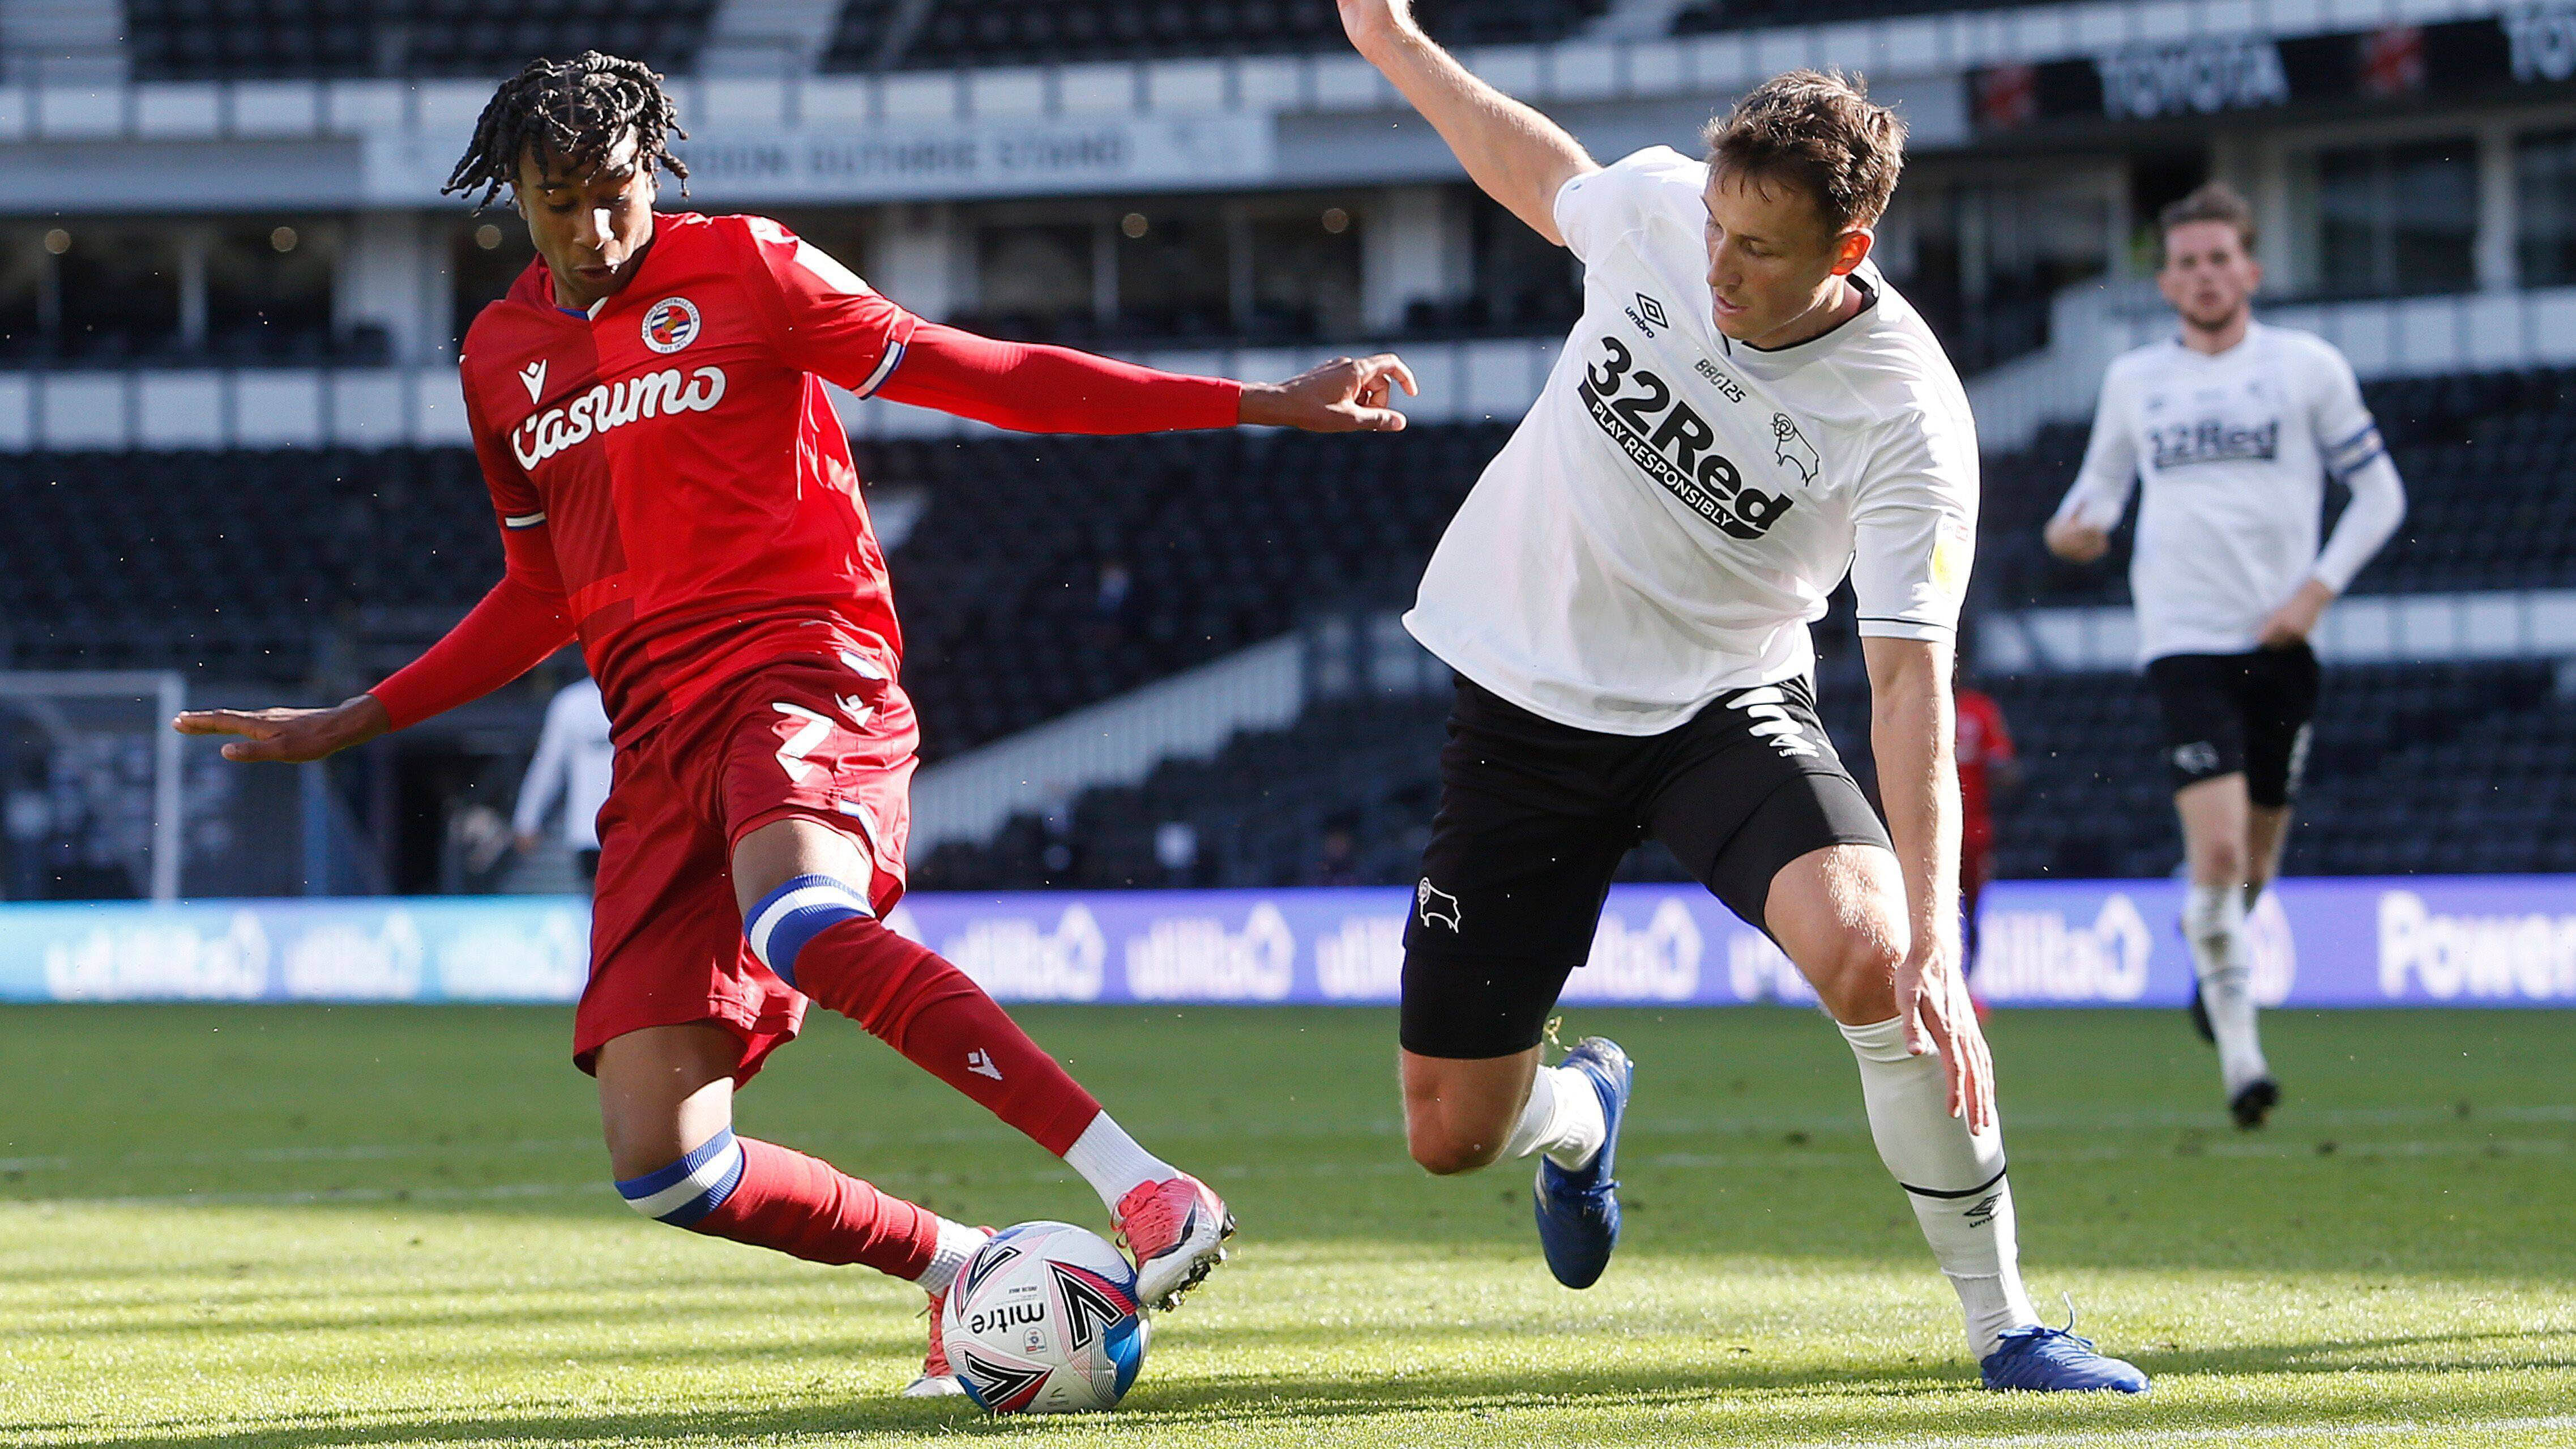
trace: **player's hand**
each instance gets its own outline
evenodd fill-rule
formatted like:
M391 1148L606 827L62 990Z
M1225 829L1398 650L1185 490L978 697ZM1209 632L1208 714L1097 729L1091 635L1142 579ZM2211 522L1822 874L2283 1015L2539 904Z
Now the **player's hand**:
M2335 597L2334 591L2321 581L2311 578L2304 583L2294 595L2271 614L2262 627L2257 640L2266 649L2288 648L2307 641L2321 620L2322 614Z
M1406 426L1405 416L1390 405L1398 386L1408 395L1418 395L1418 384L1407 366L1393 354L1378 354L1362 359L1336 358L1282 383L1245 385L1238 419L1244 424L1293 427L1312 432L1399 431Z
M1346 34L1358 50L1365 54L1376 44L1419 30L1411 0L1338 0L1339 13Z
M1996 1122L1991 1054L1981 1032L1963 973L1958 970L1956 941L1937 940L1914 947L1899 968L1895 983L1908 1051L1919 1054L1929 1049L1940 1053L1948 1083L1948 1107L1952 1116L1963 1118L1972 1133L1988 1130Z
M2060 559L2077 564L2088 564L2100 559L2109 548L2108 530L2081 523L2071 518L2051 519L2044 529L2044 541L2049 550Z
M330 708L277 707L258 710L211 710L183 712L172 721L179 733L197 735L232 735L242 737L221 747L225 759L243 762L303 763L317 760L388 732L393 727L388 713L372 694L364 694Z

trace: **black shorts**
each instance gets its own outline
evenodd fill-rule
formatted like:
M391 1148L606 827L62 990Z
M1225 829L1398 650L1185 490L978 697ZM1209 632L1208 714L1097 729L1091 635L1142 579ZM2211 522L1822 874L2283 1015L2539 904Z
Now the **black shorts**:
M2149 662L2146 673L2159 701L2164 724L2166 755L2176 789L2242 771L2252 803L2265 807L2286 807L2296 796L2304 768L2320 687L2320 667L2313 649L2304 642L2290 647L2223 655L2168 655Z
M1459 1060L1506 1056L1536 1046L1569 974L1587 960L1613 872L1629 849L1651 833L1738 916L1760 928L1771 881L1784 865L1815 850L1844 842L1889 846L1886 829L1835 753L1804 680L1731 692L1670 732L1641 738L1586 731L1543 719L1461 678L1441 757L1442 795L1405 939L1400 1033L1406 1051Z

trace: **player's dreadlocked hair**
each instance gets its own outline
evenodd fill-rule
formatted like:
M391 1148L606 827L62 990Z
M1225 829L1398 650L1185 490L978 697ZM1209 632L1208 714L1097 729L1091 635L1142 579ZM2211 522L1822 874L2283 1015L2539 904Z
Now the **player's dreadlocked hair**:
M536 59L500 86L479 117L468 149L440 193L469 193L482 186L476 209L489 205L504 184L516 184L519 158L532 146L542 167L558 160L594 163L608 154L630 130L636 139L638 161L647 173L666 165L687 196L685 165L667 148L670 137L688 138L677 122L676 106L661 87L662 77L640 62L587 49L567 62Z

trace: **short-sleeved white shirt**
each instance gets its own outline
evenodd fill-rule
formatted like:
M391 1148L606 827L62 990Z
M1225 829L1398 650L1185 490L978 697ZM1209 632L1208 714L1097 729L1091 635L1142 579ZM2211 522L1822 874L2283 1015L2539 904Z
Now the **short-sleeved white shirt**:
M1954 630L1973 553L1979 461L1967 399L1948 360L1916 313L1866 264L1854 277L1871 296L1861 314L1814 340L1766 353L1716 332L1707 282L1705 165L1658 146L1567 183L1554 203L1559 230L1585 267L1585 312L1529 413L1473 489L1434 552L1406 626L1427 648L1470 680L1545 719L1600 732L1643 737L1679 726L1724 692L1803 676L1814 664L1808 630L1847 571L1853 580L1862 635L1937 640Z
M2138 478L2145 481L2131 572L2142 662L2173 654L2229 654L2255 650L2263 624L2313 573L2340 593L2394 527L2397 517L2354 516L2324 555L2319 546L2326 476L2349 477L2385 456L2380 437L2349 363L2332 345L2306 332L2249 322L2246 337L2223 353L2207 356L2172 338L2125 353L2106 372L2086 460L2058 515L2107 529L2117 524Z

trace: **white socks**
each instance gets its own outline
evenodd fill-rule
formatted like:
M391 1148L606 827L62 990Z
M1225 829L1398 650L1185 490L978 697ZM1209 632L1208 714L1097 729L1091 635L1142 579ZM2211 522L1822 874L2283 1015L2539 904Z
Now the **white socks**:
M1180 1175L1177 1169L1146 1151L1103 1110L1062 1157L1064 1161L1086 1179L1114 1215L1122 1199L1138 1185L1164 1181Z
M2200 986L2201 999L2217 1045L2225 1090L2231 1099L2249 1083L2270 1075L2260 1047L2250 964L2243 932L2249 903L2242 887L2193 885L2188 888L2183 920Z
M943 1219L938 1220L938 1241L931 1264L914 1281L932 1294L945 1293L969 1257L987 1241L989 1235L982 1230Z
M1504 1144L1503 1156L1516 1159L1541 1150L1560 1168L1577 1171L1595 1157L1607 1133L1601 1101L1590 1077L1579 1069L1538 1067L1520 1119Z
M2039 1323L2019 1278L2014 1214L1999 1129L1972 1136L1964 1120L1949 1115L1946 1072L1938 1054L1908 1055L1900 1018L1869 1025L1839 1027L1857 1058L1872 1135L1883 1162L1907 1192L1922 1231L1962 1302L1971 1348L1980 1361L1994 1350L2002 1332Z

